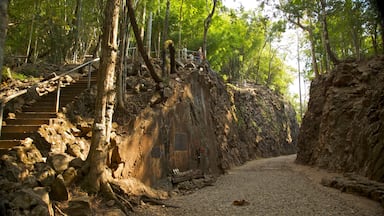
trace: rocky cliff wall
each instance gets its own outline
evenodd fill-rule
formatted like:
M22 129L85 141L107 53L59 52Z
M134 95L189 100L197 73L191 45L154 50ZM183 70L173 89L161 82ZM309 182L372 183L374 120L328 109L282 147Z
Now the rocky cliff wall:
M266 157L270 157L282 155L292 154L296 153L296 145L298 132L299 128L296 119L296 114L293 108L288 102L284 100L282 96L275 93L263 86L258 85L251 88L240 89L235 92L235 102L236 112L238 119L238 129L240 134L242 134L239 140L249 146L249 152L254 154L252 158L256 156Z
M129 124L120 127L112 160L112 167L117 167L114 172L116 178L122 178L132 176L136 177L150 185L158 179L167 176L174 168L183 171L194 169L200 169L207 173L220 173L229 168L240 165L249 160L259 157L267 157L295 153L298 130L298 125L295 118L295 112L289 104L283 101L283 97L275 94L266 88L261 86L243 89L226 86L216 73L206 68L181 71L176 75L170 77L168 84L163 93L167 96L166 100L159 102L154 92L147 94L155 88L141 89L131 101L135 104L149 104L149 106L143 105ZM136 82L144 84L143 80L135 80L131 86L137 86ZM134 98L148 98L147 102L137 101ZM124 115L117 114L117 118L124 119ZM147 82L144 86L149 86Z
M311 87L308 109L303 120L299 135L297 161L301 163L313 165L337 171L346 172L354 172L358 174L366 176L374 180L384 182L384 125L384 57L378 57L368 61L357 63L341 63L331 72L313 81Z

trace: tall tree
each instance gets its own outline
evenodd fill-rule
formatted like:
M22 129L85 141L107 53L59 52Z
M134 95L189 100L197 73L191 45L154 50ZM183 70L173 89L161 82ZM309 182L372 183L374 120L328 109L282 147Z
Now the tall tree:
M213 0L213 4L211 12L209 13L207 17L204 21L204 30L203 41L203 45L202 49L203 59L201 60L205 61L206 60L207 42L207 36L209 28L211 24L212 18L214 14L216 8L217 2L217 0Z
M327 5L327 1L325 0L320 0L321 10L321 19L323 38L324 41L323 41L325 48L327 57L328 57L330 61L334 64L338 64L339 62L339 61L332 49L331 46L328 29L327 15L327 11L326 9ZM329 69L330 68L327 68L327 72Z
M74 44L72 48L72 52L73 62L76 62L79 56L80 46L81 42L80 31L81 27L82 11L82 0L76 0L75 13L73 23L73 34Z
M2 70L4 59L4 47L7 30L8 22L8 4L9 4L8 0L1 0L0 3L0 83L2 80Z
M97 95L95 105L95 113L90 151L86 161L88 170L83 186L91 193L96 193L100 192L113 197L115 196L108 182L108 174L106 173L107 159L110 146L110 138L112 126L112 118L114 109L115 97L114 81L116 60L118 47L117 46L118 24L120 0L108 0L105 9L104 15L103 33L101 45L101 59L99 71L97 78Z
M290 21L300 27L300 28L308 33L308 38L310 45L311 54L312 68L315 75L315 77L318 77L320 75L316 58L316 52L313 29L311 18L309 21L309 25L307 26L301 23L300 18L297 18L297 21L291 20Z
M313 23L313 19L312 14L314 14L316 10L316 5L313 1L308 2L300 2L301 4L294 2L286 2L284 3L280 2L279 9L283 11L286 16L287 20L301 29L308 34L308 40L310 45L310 49L312 65L312 69L316 77L320 75L319 71L316 56L316 48L315 33L316 27Z

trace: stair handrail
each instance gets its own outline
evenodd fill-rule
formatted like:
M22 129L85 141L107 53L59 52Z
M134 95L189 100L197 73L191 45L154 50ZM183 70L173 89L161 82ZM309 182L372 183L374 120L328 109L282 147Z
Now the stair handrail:
M93 63L100 61L100 58L95 58L72 69L61 74L50 79L39 82L36 84L42 84L55 81L67 75L71 73L87 66L89 66L88 75L88 88L90 87L91 71L90 67L91 67ZM6 104L13 99L22 95L26 94L28 91L32 86L30 88L24 89L4 98L0 98L0 136L1 136L3 116L4 109ZM56 113L58 110L60 94L60 87L61 83L60 80L59 80L58 85L57 97L56 106Z

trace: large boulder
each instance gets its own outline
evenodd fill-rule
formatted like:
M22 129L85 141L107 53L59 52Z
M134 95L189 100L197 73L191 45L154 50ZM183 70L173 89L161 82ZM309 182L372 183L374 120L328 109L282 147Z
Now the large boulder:
M384 57L380 56L367 61L358 63L341 63L335 67L333 71L320 77L312 82L308 110L305 115L300 131L298 143L298 152L297 161L306 164L315 165L335 171L346 172L354 172L358 174L366 176L374 180L384 182L384 129L383 125L384 119Z
M28 188L21 189L9 195L10 196L9 209L14 209L12 210L22 212L26 215L53 215L53 211L49 197L47 188L41 187L37 187L32 189Z

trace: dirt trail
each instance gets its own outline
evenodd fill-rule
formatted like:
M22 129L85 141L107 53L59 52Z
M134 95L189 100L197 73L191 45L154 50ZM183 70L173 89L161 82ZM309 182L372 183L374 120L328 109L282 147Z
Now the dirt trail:
M269 215L288 216L313 215L324 216L337 215L376 216L384 215L384 209L377 203L358 196L342 193L334 189L324 187L318 183L324 175L333 175L319 169L298 165L294 163L296 155L281 157L251 161L240 167L235 168L231 170L227 174L220 177L214 186L204 188L192 194L183 196L175 196L165 202L170 204L180 206L180 208L167 208L160 206L145 205L136 209L134 215L142 216L147 215L163 216L164 215L181 215L185 216L194 215L257 215L264 216ZM234 200L246 200L248 205L240 206L233 205Z

